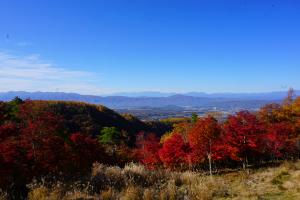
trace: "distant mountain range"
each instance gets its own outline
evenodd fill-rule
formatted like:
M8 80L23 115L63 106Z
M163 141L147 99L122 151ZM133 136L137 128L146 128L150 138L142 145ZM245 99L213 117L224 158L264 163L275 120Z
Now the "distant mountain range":
M240 99L245 99L250 100L248 99L263 100L275 100L282 99L287 95L287 91L276 91L274 92L253 93L214 93L196 92L180 93L181 95L188 96L198 97L217 98L221 98ZM146 92L131 92L115 93L110 96L116 96L137 97L168 97L180 94L178 93L168 93L158 92L148 91L150 92L144 91ZM300 95L300 90L295 90L296 95Z
M54 100L75 101L79 101L96 104L101 104L114 109L125 108L155 107L177 106L182 107L202 107L207 108L211 107L224 108L239 108L246 109L254 107L258 107L264 104L272 102L279 102L286 96L286 92L255 93L219 93L211 94L195 92L182 94L170 93L149 92L137 93L120 93L113 96L80 95L75 93L53 92L34 92L14 91L9 92L0 92L0 100L4 101L8 101L17 96L23 99L42 100ZM300 91L296 91L296 95L300 95Z

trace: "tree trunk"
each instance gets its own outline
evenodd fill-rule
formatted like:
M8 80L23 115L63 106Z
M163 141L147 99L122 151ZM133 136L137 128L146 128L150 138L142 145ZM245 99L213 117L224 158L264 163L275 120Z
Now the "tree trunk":
M243 161L243 168L244 172L246 169L246 164L244 160Z
M211 150L211 139L209 139L209 153L207 154L209 163L209 170L211 178L212 176L212 165L211 160L212 158L211 153L212 155Z
M208 156L209 166L209 171L211 177L212 175L212 167L211 158L211 154L210 153L206 156Z

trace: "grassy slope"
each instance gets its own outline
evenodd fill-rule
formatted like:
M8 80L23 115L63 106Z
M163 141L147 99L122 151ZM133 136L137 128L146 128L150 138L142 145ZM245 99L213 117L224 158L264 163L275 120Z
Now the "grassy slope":
M300 199L300 162L295 163L287 162L278 167L274 168L260 169L250 173L249 175L241 172L230 173L219 177L227 183L230 187L230 192L233 196L233 199L296 199ZM222 199L227 199L225 198L219 198Z
M115 167L108 167L98 164L94 166L89 184L86 183L80 187L74 183L63 184L58 186L51 187L40 184L33 186L29 195L31 200L44 199L51 197L50 199L107 199L138 200L142 199L149 200L156 199L160 200L175 199L197 200L222 199L234 199L238 200L249 199L276 199L295 200L300 199L300 161L295 163L287 162L278 167L252 170L248 174L242 171L232 172L221 175L214 175L213 178L199 173L187 172L149 171L138 165L129 165L122 169Z

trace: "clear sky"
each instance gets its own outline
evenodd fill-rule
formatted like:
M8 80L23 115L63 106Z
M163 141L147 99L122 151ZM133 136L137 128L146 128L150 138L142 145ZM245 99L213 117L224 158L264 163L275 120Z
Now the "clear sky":
M76 92L84 94L104 94L118 92L147 91L178 92L200 91L205 92L255 92L285 90L289 87L300 89L300 0L211 0L203 1L180 0L96 0L42 0L1 0L0 7L0 91L17 90L38 91L57 91Z

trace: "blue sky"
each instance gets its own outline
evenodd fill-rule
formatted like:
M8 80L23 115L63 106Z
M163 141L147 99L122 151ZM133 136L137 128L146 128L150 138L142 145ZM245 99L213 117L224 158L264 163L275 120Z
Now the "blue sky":
M107 94L117 92L147 91L178 92L198 91L211 93L216 92L257 92L285 90L289 87L300 88L300 2L295 0L267 0L261 1L251 0L209 0L205 1L173 0L107 0L90 1L53 0L45 1L2 0L0 8L0 91L16 90L37 91L56 91L75 92L85 94Z

